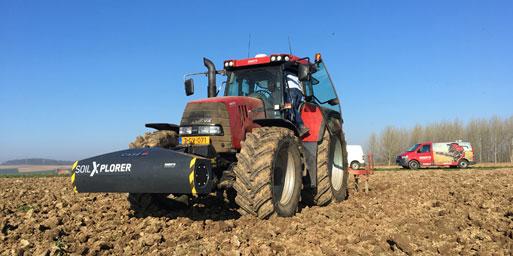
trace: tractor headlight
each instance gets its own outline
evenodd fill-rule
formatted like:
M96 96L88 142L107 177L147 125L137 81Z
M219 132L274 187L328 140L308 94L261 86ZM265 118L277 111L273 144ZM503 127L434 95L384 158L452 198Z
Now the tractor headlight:
M180 135L223 135L223 130L221 126L219 125L200 125L198 126L186 126L180 127L179 132Z
M277 61L279 62L283 61L287 61L287 62L291 60L291 57L288 55L273 55L270 57L270 61L273 62Z
M208 134L218 135L222 134L222 130L220 126L207 126L208 128Z
M182 135L188 135L192 134L192 128L191 126L187 126L185 127L180 127L179 130L179 134Z

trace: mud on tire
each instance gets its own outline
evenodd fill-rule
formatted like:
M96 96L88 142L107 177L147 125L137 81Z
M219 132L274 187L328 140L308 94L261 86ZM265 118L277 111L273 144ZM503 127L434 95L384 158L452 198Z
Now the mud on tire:
M242 144L241 152L237 156L238 162L234 169L235 177L234 188L237 193L235 201L239 206L239 211L242 215L249 214L256 216L262 219L267 218L274 214L285 217L294 215L297 211L301 188L301 164L298 139L290 129L275 127L264 127L255 129L246 135L246 139Z
M169 198L167 194L145 193L129 193L128 200L130 204L130 208L134 211L135 214L141 214L145 215L151 213L157 213L162 210L169 210L181 207L186 206L188 202L187 196L174 197L174 199ZM171 148L177 145L177 134L173 131L164 130L162 131L158 131L148 132L141 136L138 136L135 141L134 141L129 144L129 148L143 148L152 147Z

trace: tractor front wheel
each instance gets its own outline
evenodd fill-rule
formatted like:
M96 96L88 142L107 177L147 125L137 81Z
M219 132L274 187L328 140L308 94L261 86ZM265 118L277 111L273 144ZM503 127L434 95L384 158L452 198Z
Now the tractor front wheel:
M237 193L235 200L239 207L240 214L250 214L263 219L267 218L274 214L284 217L293 216L297 211L302 184L300 151L298 139L291 130L285 128L273 127L264 127L255 129L246 135L246 139L242 144L241 150L237 157L238 162L234 169L235 177L234 188Z

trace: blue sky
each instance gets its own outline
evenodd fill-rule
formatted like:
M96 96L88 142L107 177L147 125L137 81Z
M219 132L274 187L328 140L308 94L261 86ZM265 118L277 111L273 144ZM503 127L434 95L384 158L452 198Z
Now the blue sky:
M38 157L71 160L125 148L134 137L145 132L144 122L178 122L186 101L206 96L206 81L196 80L196 95L186 98L183 91L183 77L184 73L204 71L202 57L210 57L220 68L224 59L243 58L247 56L248 34L252 38L250 54L288 52L287 36L291 38L293 51L296 55L312 57L317 51L322 53L336 85L342 103L346 134L350 143L365 144L369 134L388 125L404 127L457 118L462 121L495 115L505 117L513 114L513 1L300 1L235 1L231 2L191 1L12 1L0 1L0 130L0 161L17 158Z

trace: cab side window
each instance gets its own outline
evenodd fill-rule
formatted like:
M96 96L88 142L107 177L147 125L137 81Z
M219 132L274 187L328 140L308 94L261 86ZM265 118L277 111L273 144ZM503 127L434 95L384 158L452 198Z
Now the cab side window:
M334 88L334 85L325 66L323 62L317 64L317 72L312 74L312 80L307 86L313 90L313 95L318 99L321 106L325 107L340 113L340 107L339 103L333 104L329 104L327 101L338 98ZM309 95L308 89L306 94Z
M430 151L430 145L424 145L419 149L419 153L429 153Z

